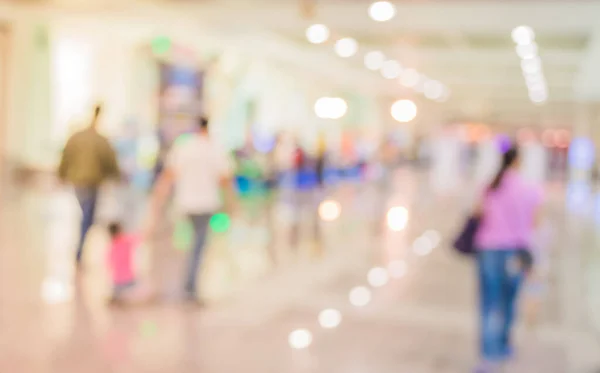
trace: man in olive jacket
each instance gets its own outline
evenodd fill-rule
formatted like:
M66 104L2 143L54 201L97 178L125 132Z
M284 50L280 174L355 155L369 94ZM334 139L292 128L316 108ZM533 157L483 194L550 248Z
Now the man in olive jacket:
M81 234L76 257L77 264L81 263L85 238L88 231L93 224L99 186L109 178L118 178L120 174L116 154L108 140L97 131L98 121L102 110L101 106L96 106L92 121L89 127L72 135L68 141L64 149L58 172L59 178L64 182L74 185L76 196L82 210Z

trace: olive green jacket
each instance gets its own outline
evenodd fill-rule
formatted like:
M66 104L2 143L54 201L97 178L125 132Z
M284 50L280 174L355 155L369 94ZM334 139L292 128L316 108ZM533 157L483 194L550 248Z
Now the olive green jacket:
M107 139L91 127L82 131L75 133L68 141L64 149L58 172L59 177L62 181L70 183L77 187L97 187L104 181L110 178L118 178L120 173L115 152Z

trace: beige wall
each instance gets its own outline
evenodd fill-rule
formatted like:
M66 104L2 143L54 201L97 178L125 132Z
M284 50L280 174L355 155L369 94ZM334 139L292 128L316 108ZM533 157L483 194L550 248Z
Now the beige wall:
M7 95L8 93L8 63L10 50L9 47L9 30L7 26L0 24L0 175L4 175L5 169L5 152L6 132L8 117Z

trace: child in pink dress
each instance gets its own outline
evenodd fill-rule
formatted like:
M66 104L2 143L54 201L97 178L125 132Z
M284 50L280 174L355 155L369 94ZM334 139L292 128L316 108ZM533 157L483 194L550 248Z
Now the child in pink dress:
M141 242L141 238L136 235L128 234L124 233L119 223L110 223L109 230L111 241L109 251L108 262L111 274L113 285L113 292L111 302L114 303L139 300L139 293L134 291L136 288L136 279L134 267L134 260L135 250Z

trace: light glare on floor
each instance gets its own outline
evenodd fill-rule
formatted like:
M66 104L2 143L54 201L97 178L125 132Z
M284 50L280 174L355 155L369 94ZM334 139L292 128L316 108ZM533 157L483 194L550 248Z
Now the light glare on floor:
M433 247L434 247L438 246L441 240L440 233L435 230L428 230L422 235L428 238L432 246Z
M311 332L306 329L298 329L290 333L288 340L291 347L295 349L304 349L310 346L313 338Z
M429 254L430 254L433 249L432 243L431 242L428 237L427 237L423 235L419 237L414 241L413 246L413 250L417 255L421 256L425 256Z
M392 278L399 278L404 277L407 271L407 263L401 260L396 260L391 262L388 265L388 269L389 273Z
M350 291L349 298L351 304L357 307L362 307L367 305L371 300L371 291L367 288L363 286L359 286L354 288Z
M319 315L319 323L323 328L328 329L332 329L337 327L341 323L342 317L340 311L333 309L324 309Z
M389 276L387 271L383 268L379 267L375 267L370 270L368 274L368 280L369 284L373 287L379 287L383 286L388 283L389 279Z
M322 202L319 207L319 214L322 220L327 221L331 221L335 220L340 217L341 212L341 208L340 204L336 201L331 200L327 200Z
M42 297L45 302L49 304L57 304L66 302L72 299L73 293L72 287L65 281L59 279L53 278L49 278L43 281L42 288Z
M390 209L387 214L387 223L389 228L394 231L399 231L403 230L406 226L408 219L408 211L405 207L397 206Z

